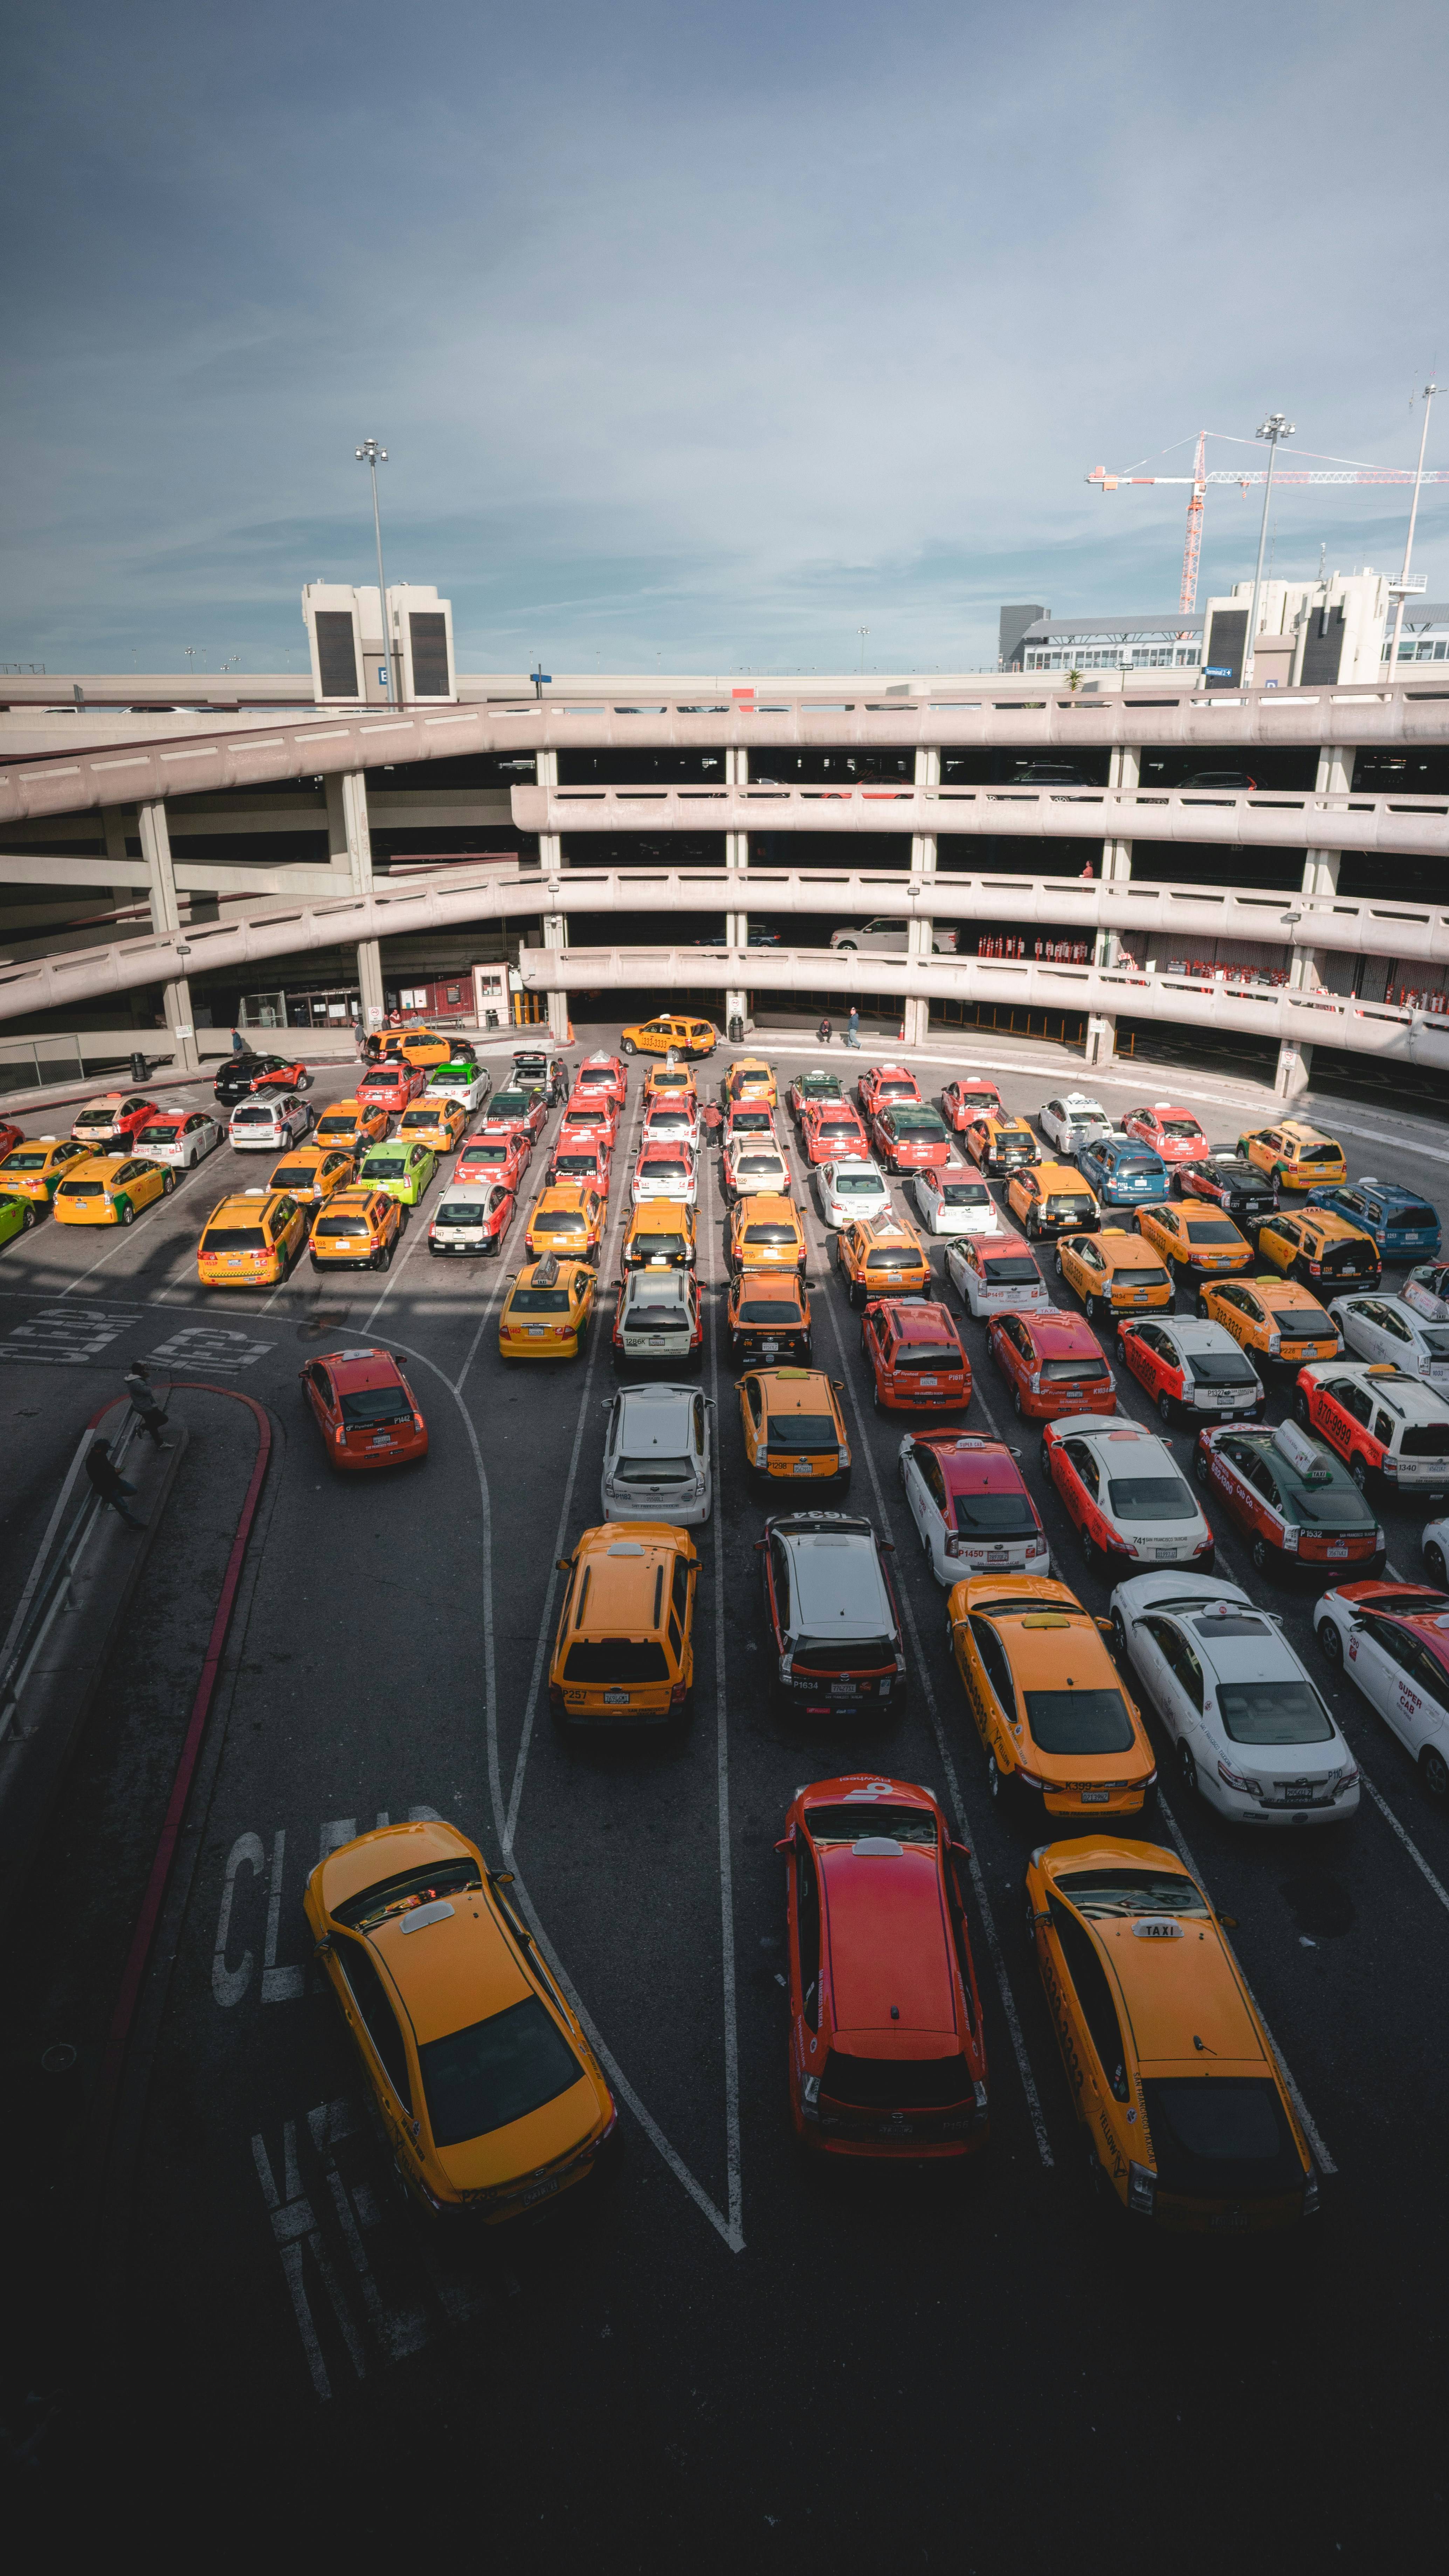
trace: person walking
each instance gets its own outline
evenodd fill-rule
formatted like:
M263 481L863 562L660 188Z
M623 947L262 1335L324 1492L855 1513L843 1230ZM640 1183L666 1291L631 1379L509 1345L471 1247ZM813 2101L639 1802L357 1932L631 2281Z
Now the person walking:
M133 1410L156 1450L170 1450L174 1445L162 1437L166 1418L165 1413L158 1405L149 1381L149 1373L143 1363L135 1360L126 1374L124 1385Z
M852 1004L849 1015L845 1040L846 1047L859 1050L859 1014L857 1006Z
M231 1040L231 1048L233 1056L238 1058L243 1056L248 1052L247 1045L242 1036L239 1028L234 1027Z
M85 1466L88 1479L105 1507L115 1510L131 1527L144 1530L148 1525L132 1511L126 1498L134 1494L136 1487L121 1477L110 1455L111 1442L98 1437L87 1454Z

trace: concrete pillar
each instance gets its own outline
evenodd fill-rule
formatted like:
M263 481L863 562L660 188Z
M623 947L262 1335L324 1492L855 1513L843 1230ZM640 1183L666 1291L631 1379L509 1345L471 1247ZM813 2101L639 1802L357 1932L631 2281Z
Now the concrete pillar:
M132 809L121 807L106 807L102 811L106 858L124 868L128 855L127 846L129 816ZM123 874L118 884L117 892L128 883Z
M1112 837L1102 843L1101 877L1102 883L1124 883L1132 877L1134 843L1129 839ZM1110 755L1109 788L1131 795L1137 791L1140 774L1140 753L1137 746L1115 745ZM1112 933L1104 927L1096 933L1092 960L1099 968L1112 962ZM1115 1048L1115 1027L1113 1023L1112 1045L1106 1057L1094 1060L1089 1053L1088 1062L1109 1060ZM1089 1027L1088 1042L1090 1048L1091 1032Z
M360 1003L364 1027L371 1032L381 1028L385 1014L385 1001L380 960L380 944L375 938L357 942L356 953Z
M1313 1054L1313 1046L1283 1039L1280 1043L1274 1085L1275 1097L1287 1103L1300 1095L1310 1085Z
M329 775L325 781L327 824L330 868L351 891L359 895L371 894L374 882L366 772ZM372 1031L381 1027L385 1013L379 942L375 939L358 942L356 952L360 1003L364 1027Z
M936 834L912 835L910 863L911 887L908 897L908 961L928 960L934 953L934 922L924 908L928 900L923 883L936 875L938 846ZM929 1031L929 999L924 996L906 998L903 1007L904 1042L909 1045L925 1045ZM940 756L938 747L918 747L915 755L914 782L918 790L939 785Z
M556 1044L565 1044L571 1023L567 990L548 990L546 997L550 1035ZM539 866L545 877L558 877L563 869L561 834L544 832L539 839ZM548 913L543 918L543 943L545 948L563 952L569 945L567 918L561 913ZM540 749L536 756L536 780L540 787L555 789L558 784L558 756L556 750Z
M1116 1051L1116 1015L1093 1012L1088 1017L1085 1046L1085 1065L1091 1069L1099 1069L1113 1061Z
M139 823L142 852L148 871L148 891L153 933L159 938L178 938L182 930L165 804L159 801L139 806ZM183 977L163 986L163 1008L177 1068L190 1072L199 1068L190 983Z
M747 899L737 908L726 908L725 933L728 949L748 959L749 921L747 894L749 839L747 831L725 833L725 866L730 875L738 875L740 896ZM753 1026L747 989L727 989L722 1003L726 1030L733 1018L738 1017L748 1033ZM725 785L744 785L748 778L748 751L743 748L725 747Z

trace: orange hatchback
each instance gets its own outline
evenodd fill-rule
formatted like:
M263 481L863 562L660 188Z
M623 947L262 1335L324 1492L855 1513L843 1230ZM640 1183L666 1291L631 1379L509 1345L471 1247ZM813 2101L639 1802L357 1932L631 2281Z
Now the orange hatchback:
M362 1346L330 1352L309 1362L300 1374L304 1391L325 1443L330 1463L339 1470L367 1470L416 1461L426 1456L429 1444L425 1422L398 1359L381 1347Z

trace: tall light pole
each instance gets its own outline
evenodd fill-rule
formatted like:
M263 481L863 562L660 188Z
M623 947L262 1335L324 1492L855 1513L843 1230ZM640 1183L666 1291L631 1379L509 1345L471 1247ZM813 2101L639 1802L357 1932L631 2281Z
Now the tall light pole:
M1280 440L1294 434L1294 425L1280 412L1274 412L1260 425L1254 435L1269 444L1269 462L1266 478L1263 510L1249 621L1244 650L1241 685L1245 688L1252 684L1254 666L1259 603L1270 507L1278 445Z
M1420 446L1395 613L1392 642L1389 658L1389 678L1396 674L1405 598L1409 577L1412 550L1433 398L1439 389L1432 378L1423 388L1424 413Z
M862 626L857 631L860 638L861 648L860 665L861 675L865 673L865 643L870 630L867 626Z
M369 436L355 451L356 460L366 463L370 470L384 648L385 674L389 702L400 705L402 696L400 669L395 672L396 653L392 644L383 561L377 482L377 466L388 461L388 452Z

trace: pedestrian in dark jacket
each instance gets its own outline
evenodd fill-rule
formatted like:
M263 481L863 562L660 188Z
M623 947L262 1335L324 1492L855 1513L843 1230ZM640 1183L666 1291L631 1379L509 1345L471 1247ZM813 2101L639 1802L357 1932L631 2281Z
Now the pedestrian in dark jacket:
M114 1510L135 1529L144 1529L147 1525L130 1508L127 1498L137 1490L133 1485L121 1477L110 1456L110 1442L103 1438L95 1442L87 1455L85 1463L87 1476L105 1506Z
M143 1363L136 1360L128 1371L124 1383L133 1409L156 1449L169 1449L173 1446L162 1437L165 1421L164 1411L159 1407L149 1381L149 1374Z

